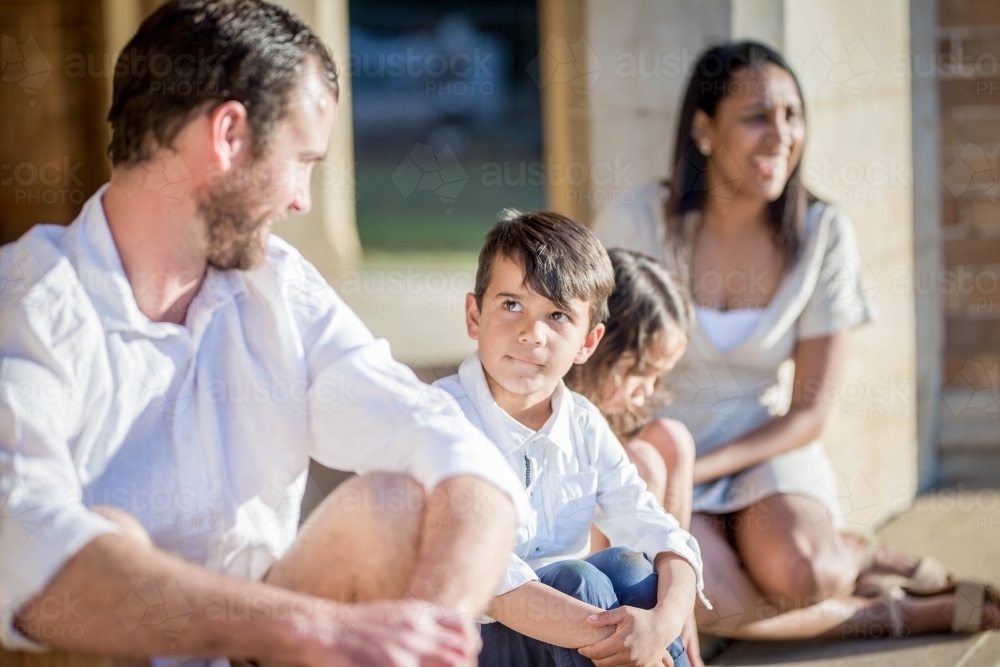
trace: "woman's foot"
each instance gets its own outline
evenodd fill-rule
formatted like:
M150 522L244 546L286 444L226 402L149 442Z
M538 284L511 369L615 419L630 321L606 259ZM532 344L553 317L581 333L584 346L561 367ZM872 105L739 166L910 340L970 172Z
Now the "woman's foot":
M873 537L869 538L843 532L842 537L848 547L857 554L859 566L859 575L872 574L891 574L909 578L915 574L921 562L919 558L914 557L882 544Z
M979 597L965 586L976 586L976 584L960 584L954 594L925 597L899 595L893 600L887 600L890 612L897 612L888 614L890 623L896 618L895 636L905 636L941 632L975 632L1000 629L1000 607L997 600L987 595Z

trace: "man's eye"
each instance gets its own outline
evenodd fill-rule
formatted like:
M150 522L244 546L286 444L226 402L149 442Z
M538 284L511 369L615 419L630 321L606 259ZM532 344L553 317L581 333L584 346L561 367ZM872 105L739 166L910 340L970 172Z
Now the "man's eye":
M552 318L561 323L568 323L570 320L569 316L565 313L559 312L555 312L557 313L553 313Z
M509 311L515 312L519 312L521 309L520 305L518 302L511 300L506 300L503 304L503 308Z

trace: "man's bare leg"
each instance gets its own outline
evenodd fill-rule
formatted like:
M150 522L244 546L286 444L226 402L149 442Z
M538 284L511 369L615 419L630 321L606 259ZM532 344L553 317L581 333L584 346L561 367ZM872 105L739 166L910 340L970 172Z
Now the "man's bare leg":
M334 600L393 594L443 603L453 609L481 609L492 594L513 543L515 516L511 501L492 485L468 476L442 482L432 499L424 499L422 509L408 513L420 529L409 548L416 548L416 559L410 558L410 582L402 586L391 574L407 567L393 560L393 544L384 541L385 564L373 568L371 555L352 550L343 564L315 549L310 559L301 558L307 545L327 529L349 528L348 544L379 543L371 527L385 522L376 518L380 507L354 509L352 518L347 491L354 487L379 489L386 487L386 476L375 476L345 485L344 493L331 497L334 508L327 520L312 519L318 530L303 534L309 537L287 554L288 564L322 563L320 570L357 574L354 584L341 585L342 594L329 582ZM119 569L157 579L169 576L181 582L182 593L200 618L212 598L257 596L263 602L285 611L308 607L302 614L284 614L286 621L222 618L209 630L205 623L189 622L179 642L195 648L190 653L202 654L209 642L217 642L219 653L233 655L244 649L262 656L286 651L291 646L309 658L301 662L314 664L330 646L308 634L292 642L290 624L303 620L307 632L321 631L326 622L315 624L330 612L334 630L353 627L353 621L336 609L317 608L318 597L308 597L286 589L233 580L200 569L150 547L147 534L133 517L112 509L93 508L123 526L123 536L102 536L86 546L43 592L45 596L61 596L64 590L84 600L79 609L85 618L86 645L97 655L105 644L110 653L135 652L140 644L156 651L166 640L155 626L140 626L123 637L117 619L107 620L109 610L130 581ZM443 664L453 663L459 641L467 646L460 652L469 656L479 637L468 635L469 614L442 617L439 609L430 610L428 627L411 627L418 609L410 602L399 609L402 626L396 627L389 607L357 606L357 634L341 638L345 659L385 659L385 649L411 651L422 656L440 656ZM135 662L54 651L43 655L12 654L27 667L133 667ZM406 478L389 476L390 487L417 486ZM98 561L109 561L118 564L107 578ZM403 523L391 524L398 545ZM235 630L245 633L245 638L234 640ZM380 511L391 510L395 505L383 504ZM281 566L269 573L278 578ZM44 637L47 625L37 631ZM446 645L454 648L445 657Z
M319 505L304 525L291 549L271 568L264 582L301 592L346 602L412 597L451 608L472 618L482 612L495 590L512 546L516 520L511 503L497 488L475 477L458 477L442 482L429 497L413 479L400 475L376 474L351 478L342 484Z

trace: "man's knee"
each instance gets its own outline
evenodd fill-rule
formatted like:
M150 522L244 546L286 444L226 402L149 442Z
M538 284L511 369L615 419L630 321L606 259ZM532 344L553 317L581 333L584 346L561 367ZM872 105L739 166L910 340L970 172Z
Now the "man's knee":
M607 577L593 565L584 561L572 559L552 564L539 573L541 582L559 591L576 599L603 609L608 609L617 605L617 598L611 583Z
M124 536L145 546L153 546L153 542L145 528L136 518L124 511L114 507L106 506L96 506L89 510L117 524L121 529Z
M323 502L325 512L334 509L346 513L363 513L384 515L388 517L422 514L426 503L425 493L421 485L410 476L390 473L373 473L352 477L340 484Z

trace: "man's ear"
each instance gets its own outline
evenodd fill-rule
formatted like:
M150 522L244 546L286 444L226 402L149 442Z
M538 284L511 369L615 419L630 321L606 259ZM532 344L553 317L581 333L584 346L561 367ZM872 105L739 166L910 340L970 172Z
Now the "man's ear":
M248 121L246 108L238 101L230 100L214 108L210 115L210 124L212 152L218 169L224 172L229 171L235 163L240 163L249 155L253 140L252 131Z
M584 364L591 356L604 335L606 328L603 323L599 323L594 328L586 337L574 360L574 364Z
M465 306L466 323L468 336L473 340L478 340L480 312L474 293L469 293L466 295Z

